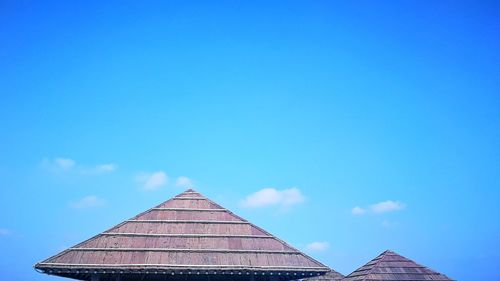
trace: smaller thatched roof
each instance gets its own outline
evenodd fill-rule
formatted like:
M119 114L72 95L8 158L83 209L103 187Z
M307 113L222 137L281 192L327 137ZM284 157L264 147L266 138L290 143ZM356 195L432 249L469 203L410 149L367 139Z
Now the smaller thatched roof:
M332 269L329 269L331 270L324 275L316 276L308 278L301 279L301 280L306 281L339 281L343 279L344 277L343 275L336 271Z
M453 280L444 275L419 264L394 252L387 250L366 264L344 278L343 281L418 281L422 280L445 281L451 281Z

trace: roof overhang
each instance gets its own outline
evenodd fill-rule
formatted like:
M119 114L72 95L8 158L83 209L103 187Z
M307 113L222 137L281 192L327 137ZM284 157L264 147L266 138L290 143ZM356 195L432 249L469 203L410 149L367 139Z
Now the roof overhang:
M176 280L216 280L220 279L259 280L292 280L324 275L327 271L323 268L289 268L283 267L279 268L261 267L246 267L202 266L198 267L188 266L165 267L165 265L111 265L107 266L99 265L76 265L54 264L39 263L35 267L38 271L46 274L82 280L90 280L91 276L99 276L101 280L125 280L129 278L134 279L134 276L141 276L141 280L169 279Z

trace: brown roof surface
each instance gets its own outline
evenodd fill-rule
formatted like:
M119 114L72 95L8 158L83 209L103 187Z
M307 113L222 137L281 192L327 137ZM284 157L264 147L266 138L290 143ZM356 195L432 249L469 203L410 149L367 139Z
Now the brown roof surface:
M374 259L369 262L344 278L345 281L375 281L379 280L392 281L409 281L432 280L440 280L444 281L453 280L446 276L414 262L394 252L387 250Z
M316 276L303 279L303 281L339 281L343 279L344 277L343 275L336 271L332 269L330 271L324 275Z
M48 273L78 278L67 274L74 272L85 272L96 270L132 270L172 272L188 271L214 270L221 273L233 271L272 272L277 274L307 276L322 274L330 270L327 267L299 251L260 228L239 217L193 190L189 189L167 201L132 218L123 222L112 228L37 264L36 268Z

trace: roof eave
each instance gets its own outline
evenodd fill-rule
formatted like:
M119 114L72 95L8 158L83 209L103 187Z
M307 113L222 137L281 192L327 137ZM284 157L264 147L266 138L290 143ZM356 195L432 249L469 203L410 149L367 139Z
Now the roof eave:
M89 270L123 270L127 269L140 270L158 270L175 272L173 271L205 271L207 270L220 272L241 271L270 272L268 273L277 272L292 272L317 273L320 275L330 272L328 268L318 267L298 267L276 266L245 266L223 265L176 265L154 264L74 264L52 263L42 263L44 262L35 264L35 268L41 270L61 270L65 269L74 270L78 269Z

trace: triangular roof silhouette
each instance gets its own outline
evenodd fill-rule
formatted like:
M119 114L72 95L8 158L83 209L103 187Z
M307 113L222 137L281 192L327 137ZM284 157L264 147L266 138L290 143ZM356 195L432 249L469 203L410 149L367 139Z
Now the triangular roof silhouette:
M434 271L394 252L389 250L388 249L366 264L354 271L343 279L345 281L376 281L380 280L389 281L409 281L432 280L439 280L444 281L453 280L440 273Z
M246 275L259 274L260 279L273 274L281 280L295 279L323 274L331 269L322 264L258 227L252 224L210 200L192 189L188 190L155 207L148 210L56 255L36 264L35 268L45 273L84 280L97 275L103 280L114 274L139 274L146 279L157 274L193 274L197 275L211 274L214 281L216 276L225 274Z

